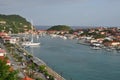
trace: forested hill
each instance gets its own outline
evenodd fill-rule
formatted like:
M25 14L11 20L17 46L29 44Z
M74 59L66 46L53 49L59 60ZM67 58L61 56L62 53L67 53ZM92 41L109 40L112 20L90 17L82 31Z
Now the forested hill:
M31 29L31 23L29 22L24 18L18 15L4 15L0 14L0 31L4 31L7 32L11 31L13 33L18 33L26 31L30 29Z
M72 30L71 27L64 25L56 25L51 27L47 30L51 30L64 31L68 31Z

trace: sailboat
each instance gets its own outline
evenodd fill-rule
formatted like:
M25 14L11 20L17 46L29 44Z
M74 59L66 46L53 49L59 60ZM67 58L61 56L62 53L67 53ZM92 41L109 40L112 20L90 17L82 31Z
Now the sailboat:
M39 46L41 44L38 42L33 42L33 40L29 41L27 41L22 43L22 46Z
M27 41L22 43L22 46L30 46L28 47L33 46L39 46L40 44L40 42L33 42L33 34L32 32L31 41ZM32 31L33 33L33 25L31 25Z

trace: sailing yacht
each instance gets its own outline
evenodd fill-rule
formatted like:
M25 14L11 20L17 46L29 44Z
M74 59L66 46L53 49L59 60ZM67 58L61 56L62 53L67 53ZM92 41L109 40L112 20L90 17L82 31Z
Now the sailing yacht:
M27 41L22 43L22 46L39 46L41 44L38 42L33 42L33 40L29 41Z
M22 46L39 46L40 44L40 42L33 42L33 33L32 34L32 36L31 41L27 41L22 43ZM31 24L32 31L33 32L33 26Z

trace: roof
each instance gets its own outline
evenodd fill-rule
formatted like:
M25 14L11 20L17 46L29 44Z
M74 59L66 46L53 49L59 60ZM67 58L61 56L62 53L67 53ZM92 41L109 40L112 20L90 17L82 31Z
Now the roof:
M6 51L4 49L0 49L0 53L5 53Z
M11 63L10 60L7 60L7 63Z
M0 60L4 60L4 56L0 56Z
M10 40L12 38L9 36L5 37L4 36L4 40Z
M8 34L4 32L0 32L0 36L6 36Z
M27 77L29 76L24 76L26 77L21 80L32 80L34 79Z
M7 64L8 63L11 63L9 59L5 59L5 57L4 56L0 56L0 60L5 60Z

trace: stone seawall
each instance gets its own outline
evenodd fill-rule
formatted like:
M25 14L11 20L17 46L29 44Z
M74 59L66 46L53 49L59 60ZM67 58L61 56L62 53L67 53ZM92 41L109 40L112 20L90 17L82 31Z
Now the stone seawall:
M46 67L46 69L50 75L54 76L55 80L66 80L64 78L52 69L48 66L47 65L44 61L32 55L32 59L35 64L40 65L45 65ZM16 47L17 48L24 52L23 54L27 55L31 55L28 51L23 48L21 48L23 47L17 44Z

